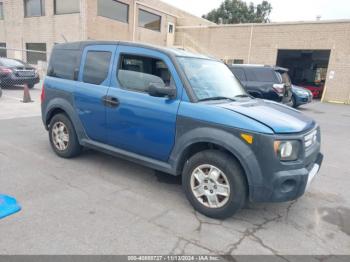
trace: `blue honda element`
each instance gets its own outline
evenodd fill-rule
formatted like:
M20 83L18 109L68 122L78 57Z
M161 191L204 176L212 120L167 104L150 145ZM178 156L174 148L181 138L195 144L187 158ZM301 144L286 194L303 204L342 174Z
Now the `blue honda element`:
M48 132L52 148L57 155L64 158L71 158L79 155L84 147L99 150L175 176L182 176L183 189L189 201L197 211L214 218L227 218L239 211L246 202L281 202L294 200L303 195L320 168L323 156L320 152L320 129L315 121L295 110L274 102L251 98L231 72L221 61L180 50L126 42L98 42L88 41L55 45L53 49L42 93L42 120Z

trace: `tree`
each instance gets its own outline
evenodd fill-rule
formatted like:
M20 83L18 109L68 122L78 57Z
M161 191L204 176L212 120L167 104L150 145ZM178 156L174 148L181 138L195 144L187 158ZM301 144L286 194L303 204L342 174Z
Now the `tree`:
M206 15L202 17L216 23L230 24L245 23L265 23L270 22L269 17L272 10L272 5L268 1L264 1L261 3L255 6L254 3L250 3L249 5L245 2L241 0L225 0L220 6L219 8L213 10Z

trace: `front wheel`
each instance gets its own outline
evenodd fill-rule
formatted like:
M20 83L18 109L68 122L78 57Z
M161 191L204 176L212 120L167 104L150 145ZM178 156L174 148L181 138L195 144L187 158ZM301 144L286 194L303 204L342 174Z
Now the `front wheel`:
M293 108L297 108L300 106L298 105L297 104L296 99L293 94L291 101L291 105Z
M190 202L197 211L209 217L223 219L233 216L237 212L244 206L247 194L247 187L243 170L235 158L227 154L217 150L208 150L196 154L188 160L184 168L182 179L182 183L187 197Z
M56 114L50 122L49 134L50 142L51 146L56 154L61 157L66 158L71 158L79 155L82 149L81 145L80 145L73 125L68 117L64 114Z

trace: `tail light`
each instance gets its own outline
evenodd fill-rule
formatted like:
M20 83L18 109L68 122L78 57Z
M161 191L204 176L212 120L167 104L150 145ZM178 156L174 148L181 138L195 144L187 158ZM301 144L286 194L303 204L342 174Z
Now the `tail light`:
M41 99L41 103L43 103L45 100L45 87L43 83L40 99Z
M283 84L275 84L274 83L273 88L279 96L283 96L285 92L285 85Z
M0 73L4 75L11 74L13 71L9 68L0 67Z

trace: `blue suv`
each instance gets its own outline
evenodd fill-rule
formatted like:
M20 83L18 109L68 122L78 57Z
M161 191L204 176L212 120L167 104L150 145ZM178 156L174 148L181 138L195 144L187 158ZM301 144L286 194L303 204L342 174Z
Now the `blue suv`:
M187 198L197 211L214 218L228 218L243 207L246 202L277 202L290 201L302 196L319 170L323 157L320 151L320 128L314 121L295 110L274 102L251 98L225 64L217 60L180 50L133 43L88 41L55 45L53 49L42 93L42 119L45 127L49 132L50 143L55 153L62 158L71 158L78 155L84 147L95 149L120 157L175 176L182 176L182 182Z

